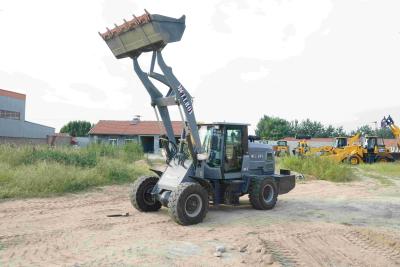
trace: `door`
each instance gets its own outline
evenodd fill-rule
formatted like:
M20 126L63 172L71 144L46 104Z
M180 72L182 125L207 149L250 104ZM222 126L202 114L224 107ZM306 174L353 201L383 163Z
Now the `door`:
M231 126L226 128L225 137L225 142L224 165L224 173L239 173L240 175L243 159L244 150L243 141L243 127L238 126L238 127Z
M140 140L143 148L144 153L154 153L154 136L140 136Z

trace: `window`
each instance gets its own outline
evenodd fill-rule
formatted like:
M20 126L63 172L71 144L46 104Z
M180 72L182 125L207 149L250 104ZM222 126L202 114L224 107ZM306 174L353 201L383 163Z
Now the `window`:
M20 112L10 111L4 110L0 110L0 118L8 119L19 120L20 120Z
M277 141L277 145L280 146L287 146L287 142L285 141Z
M242 129L228 129L226 130L225 153L225 162L224 169L225 167L225 172L231 172L240 171L241 169L241 165L243 156L242 135Z
M109 139L109 144L115 146L118 144L117 139Z
M134 143L138 142L137 141L136 139L125 139L125 144Z
M221 150L222 136L222 132L219 128L218 126L201 126L199 130L200 138L202 142L202 148L209 156L207 162L207 164L211 167L219 167L221 164Z

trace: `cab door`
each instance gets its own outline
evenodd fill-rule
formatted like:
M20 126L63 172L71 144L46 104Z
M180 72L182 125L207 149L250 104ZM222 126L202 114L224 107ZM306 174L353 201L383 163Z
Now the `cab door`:
M243 160L244 155L247 153L247 147L248 143L247 136L247 128L240 125L236 126L228 126L225 128L224 139L224 156L222 170L224 174L224 179L234 179L241 178L241 172Z

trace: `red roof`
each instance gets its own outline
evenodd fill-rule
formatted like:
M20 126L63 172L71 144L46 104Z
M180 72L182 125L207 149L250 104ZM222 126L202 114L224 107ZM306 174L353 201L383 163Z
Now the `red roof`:
M15 99L24 100L26 99L26 95L24 94L14 92L6 90L0 89L0 96L4 96L13 98Z
M98 135L158 135L165 133L164 128L162 122L152 121L140 121L135 124L131 121L124 121L104 120L100 120L89 132L89 134ZM178 137L182 131L182 121L174 121L172 122L174 133ZM163 133L160 132L160 125L163 132Z

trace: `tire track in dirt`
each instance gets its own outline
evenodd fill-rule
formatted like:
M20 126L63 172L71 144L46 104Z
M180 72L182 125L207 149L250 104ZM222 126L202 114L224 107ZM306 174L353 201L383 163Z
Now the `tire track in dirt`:
M390 237L385 235L368 230L369 235L364 233L365 229L357 230L347 230L340 227L338 227L325 231L319 228L309 231L303 231L289 230L285 233L281 231L269 234L268 236L262 235L259 237L267 253L273 255L274 259L283 266L396 266L400 265L400 252L399 243ZM372 237L379 236L381 240Z

